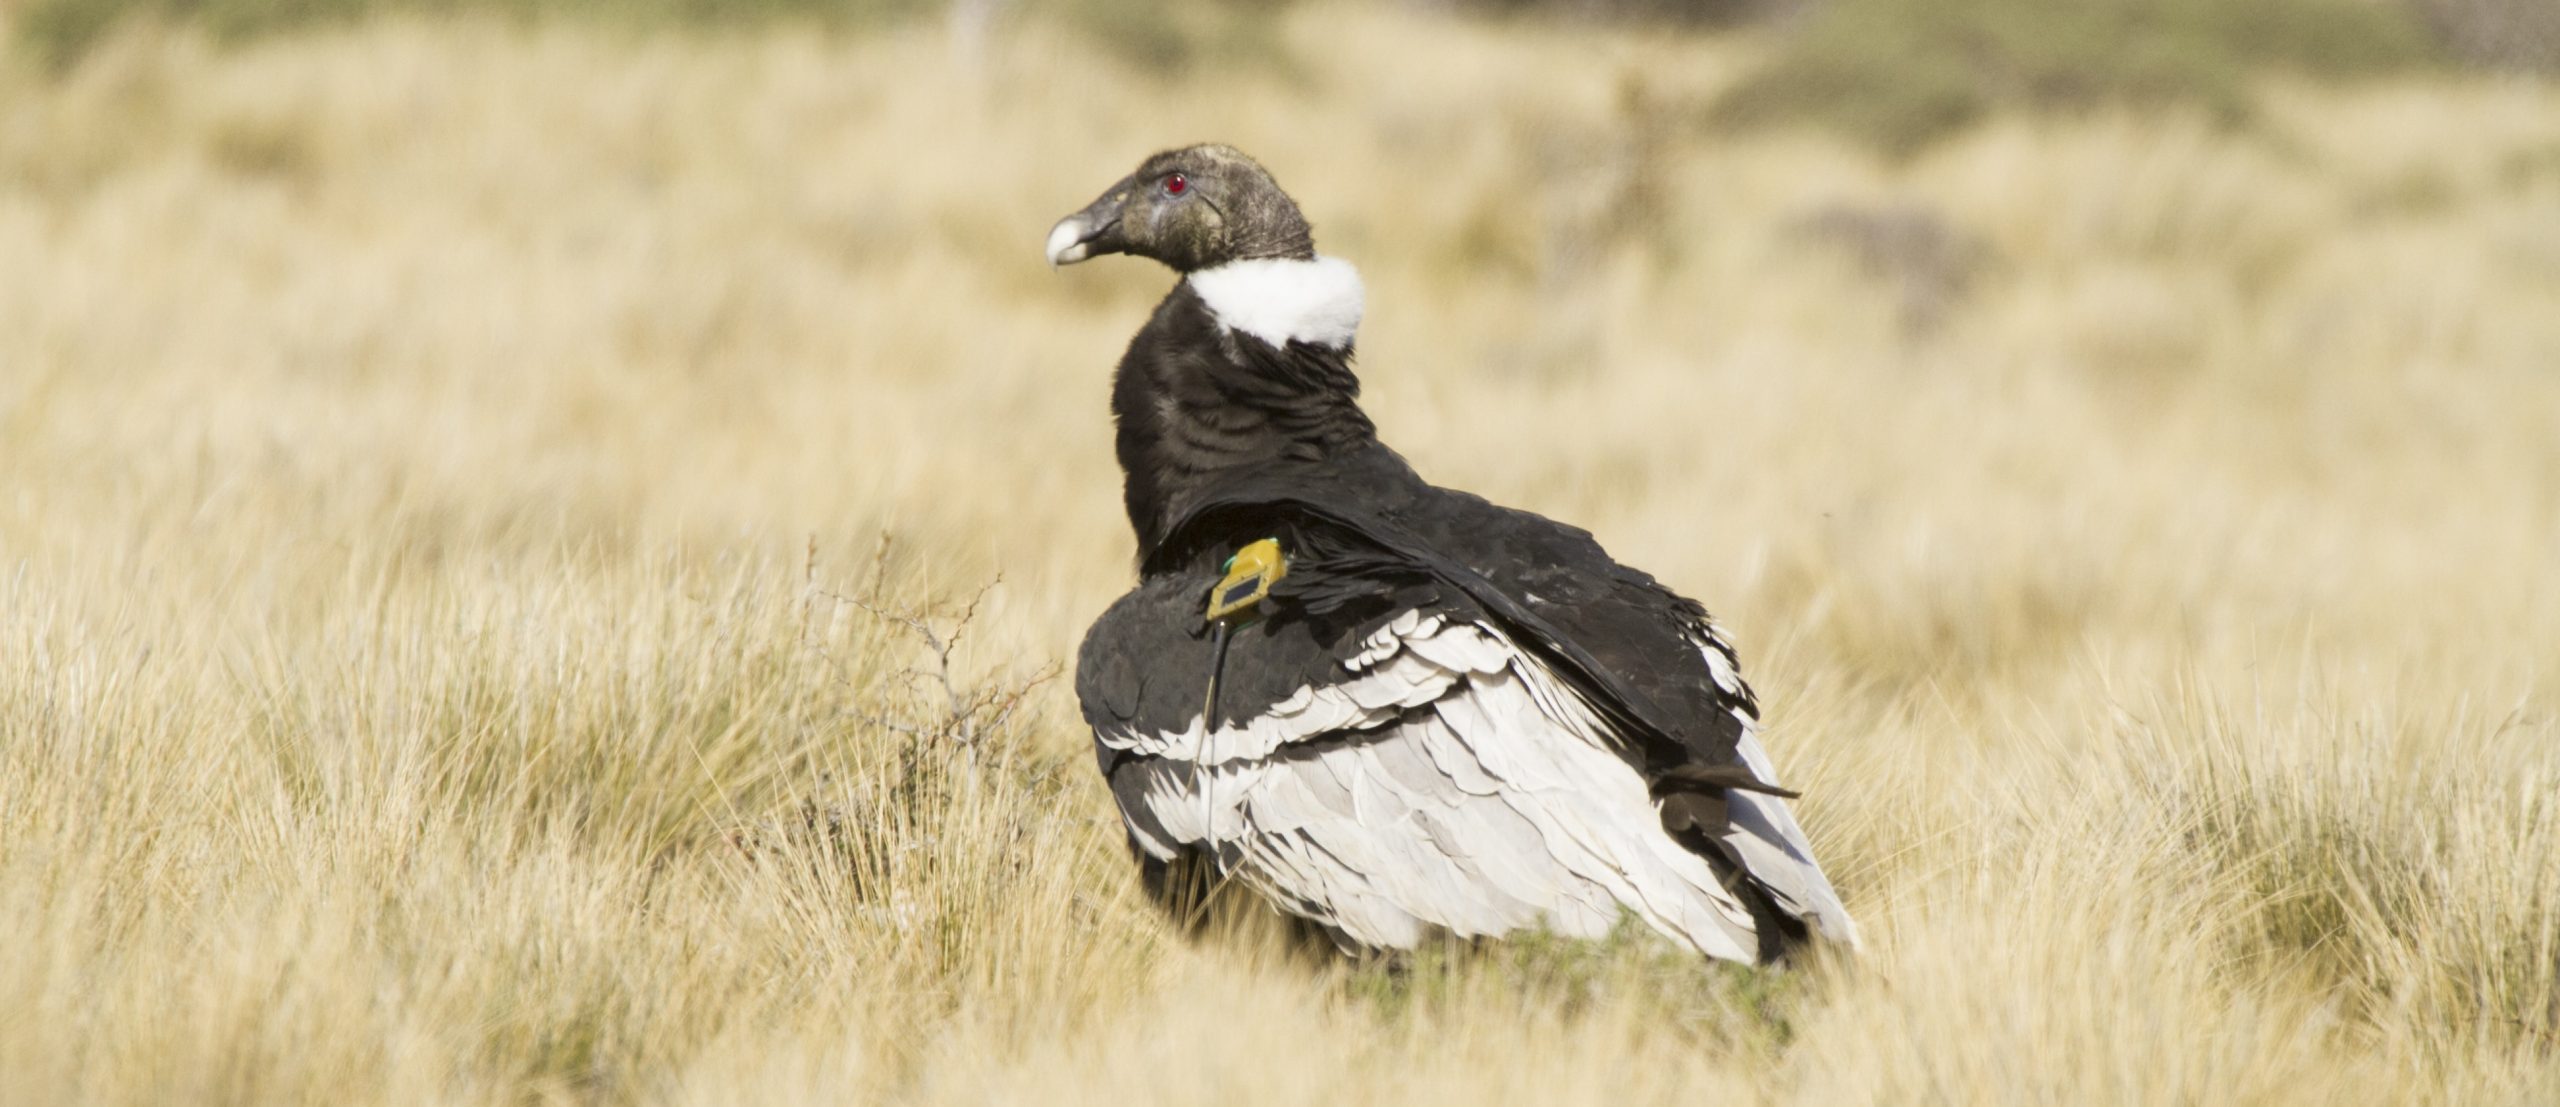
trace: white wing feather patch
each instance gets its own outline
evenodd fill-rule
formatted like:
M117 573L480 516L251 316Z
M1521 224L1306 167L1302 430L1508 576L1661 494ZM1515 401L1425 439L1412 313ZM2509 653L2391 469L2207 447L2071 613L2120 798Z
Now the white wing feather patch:
M1365 639L1338 684L1304 689L1259 718L1206 735L1217 803L1206 819L1194 755L1204 740L1200 722L1177 734L1099 733L1102 745L1151 757L1124 767L1115 788L1133 839L1151 856L1169 860L1183 847L1214 848L1239 879L1362 945L1408 949L1434 927L1470 937L1540 927L1579 937L1601 937L1627 912L1711 956L1749 962L1758 948L1753 919L1703 859L1666 835L1644 779L1619 755L1593 712L1558 678L1493 627L1407 612ZM1736 792L1730 843L1784 908L1813 917L1825 934L1854 941L1854 933L1781 800ZM1743 756L1767 780L1766 760L1747 728ZM1353 729L1369 731L1351 742L1311 741Z
M1508 660L1507 652L1486 650L1477 644L1483 636L1467 625L1453 633L1444 619L1408 611L1364 640L1362 650L1345 664L1355 678L1320 687L1304 687L1244 725L1223 727L1206 737L1213 764L1268 757L1284 746L1343 731L1369 728L1395 718L1405 710L1438 699L1470 673L1499 670ZM1168 734L1115 730L1097 731L1097 741L1106 748L1183 761L1198 761L1204 720L1195 720L1189 730Z
M1783 798L1759 793L1728 791L1729 830L1723 837L1782 910L1811 922L1827 938L1856 948L1861 944L1856 927L1826 875L1812 857L1809 843ZM1775 784L1777 780L1754 727L1746 724L1738 750L1757 779Z
M1825 874L1813 858L1810 844L1783 797L1733 790L1727 794L1729 827L1724 837L1752 875L1786 913L1809 921L1827 938L1856 948L1861 944L1854 923ZM1731 665L1730 648L1712 626L1701 626L1700 650L1720 688L1748 702L1749 694ZM1755 778L1774 785L1780 782L1758 736L1756 713L1738 707L1732 712L1742 727L1737 751Z
M1734 665L1723 649L1714 640L1701 643L1701 650L1712 678L1719 689L1729 695L1743 695L1743 686Z

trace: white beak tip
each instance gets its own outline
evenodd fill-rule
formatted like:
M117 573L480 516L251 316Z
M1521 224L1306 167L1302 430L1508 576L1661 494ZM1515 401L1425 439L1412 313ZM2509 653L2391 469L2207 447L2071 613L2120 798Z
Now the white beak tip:
M1088 247L1084 241L1087 231L1082 218L1071 216L1057 223L1049 235L1046 244L1046 255L1052 268L1085 260L1089 256Z

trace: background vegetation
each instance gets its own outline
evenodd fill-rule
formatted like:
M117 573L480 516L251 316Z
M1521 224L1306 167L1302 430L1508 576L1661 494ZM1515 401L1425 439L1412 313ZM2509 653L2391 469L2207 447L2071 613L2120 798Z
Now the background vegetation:
M1732 30L1502 12L1317 4L1111 24L1127 12L764 24L728 33L409 7L272 34L224 33L213 0L54 50L39 0L0 72L0 829L0 1102L707 1103L2550 1102L2560 1097L2560 707L2560 88L2507 64L2470 63L2398 15L2370 64L2267 67L2193 47L2246 104L2241 119L2173 74L2141 94L1991 100L1924 142L1724 115L1857 29L1826 10ZM1193 947L1141 904L1057 666L1130 573L1103 397L1108 366L1168 279L1122 260L1052 275L1037 252L1049 223L1162 144L1230 139L1267 159L1371 284L1363 373L1385 433L1438 478L1578 522L1719 611L1772 709L1774 754L1873 948L1782 975L1705 967L1636 937L1435 953L1405 976L1289 962L1251 932ZM1888 67L1844 96L1917 95ZM1967 0L1921 30L2017 11Z
M1710 28L1771 27L1786 43L1761 73L1732 91L1720 113L1728 122L1815 121L1876 143L1908 149L2005 107L2079 108L2094 103L2173 100L2201 103L2232 119L2246 114L2248 80L2267 68L2321 77L2357 77L2443 64L2560 72L2560 7L2541 0L2106 0L2066 5L2009 0L1401 0L1404 7L1538 21ZM1206 0L1178 5L1147 0L17 0L26 6L17 38L44 65L67 68L115 28L137 22L182 22L225 40L337 25L384 14L499 17L523 23L574 22L633 30L750 30L780 24L860 33L940 18L971 45L997 24L1028 20L1075 28L1125 62L1160 75L1186 72L1203 63L1248 64L1275 42L1271 24L1294 0Z

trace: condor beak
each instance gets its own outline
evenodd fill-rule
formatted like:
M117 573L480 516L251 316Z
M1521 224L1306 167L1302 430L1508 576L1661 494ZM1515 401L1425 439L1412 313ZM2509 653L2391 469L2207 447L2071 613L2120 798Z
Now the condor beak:
M1089 226L1082 214L1067 217L1055 225L1047 240L1046 251L1049 262L1053 268L1083 261L1095 255L1093 247L1097 229Z
M1108 254L1125 252L1130 245L1121 234L1121 209L1134 190L1134 180L1124 179L1083 210L1060 220L1047 237L1046 255L1053 268Z

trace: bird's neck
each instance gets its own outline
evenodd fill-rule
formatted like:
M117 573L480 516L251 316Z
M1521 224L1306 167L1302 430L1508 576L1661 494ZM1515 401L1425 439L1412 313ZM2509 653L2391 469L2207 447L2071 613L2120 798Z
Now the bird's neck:
M1124 471L1124 498L1142 558L1153 550L1190 504L1239 480L1297 473L1320 479L1350 468L1378 466L1410 473L1377 440L1374 425L1357 404L1358 382L1350 367L1350 331L1359 317L1355 300L1345 322L1339 303L1304 304L1295 315L1271 302L1289 289L1223 287L1196 274L1172 291L1132 342L1116 373L1113 397L1118 456ZM1297 339L1302 332L1321 341Z

